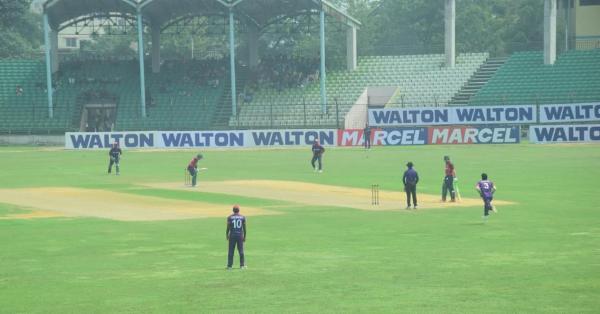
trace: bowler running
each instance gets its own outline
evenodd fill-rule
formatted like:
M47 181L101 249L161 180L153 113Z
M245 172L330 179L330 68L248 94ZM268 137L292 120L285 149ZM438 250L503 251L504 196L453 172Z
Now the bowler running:
M496 191L496 187L492 181L488 180L488 177L486 173L481 173L481 180L477 183L475 187L477 191L478 191L484 202L484 221L487 221L489 215L489 211L497 212L496 208L492 205L493 195Z

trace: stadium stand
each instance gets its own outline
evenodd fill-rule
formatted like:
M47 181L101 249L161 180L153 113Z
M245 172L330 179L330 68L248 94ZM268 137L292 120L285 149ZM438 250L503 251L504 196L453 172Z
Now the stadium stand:
M92 60L66 61L61 64L61 69L53 78L54 117L49 120L48 115L44 64L40 61L24 60L1 60L0 65L0 103L0 133L56 133L79 130L80 127L92 131L129 130L174 130L210 128L216 106L224 93L224 81L228 71L221 61L196 61L190 62L166 61L160 74L154 74L148 69L146 78L147 118L141 119L138 70L138 63L134 60L126 61ZM85 106L93 104L111 104L116 107L116 114L106 123L89 123L88 127L80 125L82 111Z
M356 71L329 71L327 77L327 87L328 107L327 114L321 113L319 81L315 80L305 86L283 89L278 89L271 87L263 87L254 92L252 101L243 103L238 117L232 117L228 124L233 127L274 127L311 125L332 126L340 125L340 121L367 87L380 86L397 86L399 91L395 94L395 101L390 102L389 106L421 106L446 105L463 85L488 57L487 53L459 54L455 68L444 67L444 56L440 54L429 55L379 56L361 57Z
M42 133L54 130L64 130L67 125L68 109L63 106L56 106L54 119L49 119L48 115L45 76L45 66L41 61L31 60L0 60L0 105L0 132L5 133Z
M481 90L471 98L469 104L474 105L550 103L567 103L596 101L600 100L600 49L584 50L585 51L574 50L563 53L559 55L554 65L543 65L543 52L538 51L530 52L520 52L513 54Z
M493 58L488 58L477 70L462 87L452 98L448 105L462 106L460 105L467 105L472 97L494 76L496 72L506 61L508 57L497 57Z
M152 73L148 68L146 79L146 91L147 115L146 119L141 119L138 70L136 61L89 61L66 64L60 80L62 88L55 95L57 102L66 101L73 101L79 95L87 95L86 103L106 102L106 96L113 99L117 106L116 122L111 129L118 130L146 130L195 129L206 128L211 121L215 105L223 90L221 86L222 78L220 74L210 82L190 73L207 73L202 62L177 62L171 61L165 62L161 73ZM74 79L74 83L68 82ZM83 104L77 104L78 108Z
M215 115L216 107L225 91L225 78L228 74L227 67L220 61L204 61L182 62L171 61L164 64L160 73L154 73L147 76L147 89L152 92L146 96L147 110L146 126L142 129L167 130L191 130L206 129L210 127ZM120 129L141 129L135 124L138 119L127 119L127 126L120 126ZM117 119L118 123L125 121Z
M54 118L49 120L46 99L45 65L37 60L0 60L0 133L46 133L79 130L83 106L89 104L113 102L117 110L111 124L97 130L162 130L205 129L213 127L216 120L229 116L228 65L223 61L165 61L159 74L147 72L147 119L140 119L138 65L135 60L121 61L93 60L63 62L59 73L54 75ZM424 106L453 104L450 99L485 67L488 55L484 53L458 55L455 68L444 67L444 55L377 56L361 57L356 71L330 71L327 76L328 106L326 115L321 113L318 71L311 69L306 72L310 79L298 79L282 87L262 79L259 86L254 86L248 99L243 85L255 84L254 79L245 69L239 69L238 94L239 115L229 118L228 126L246 128L320 126L343 126L343 118L367 87L382 86L398 87L386 106ZM520 52L510 56L469 101L470 105L549 103L598 101L600 97L600 49L582 51L573 50L561 54L553 66L544 65L542 52Z

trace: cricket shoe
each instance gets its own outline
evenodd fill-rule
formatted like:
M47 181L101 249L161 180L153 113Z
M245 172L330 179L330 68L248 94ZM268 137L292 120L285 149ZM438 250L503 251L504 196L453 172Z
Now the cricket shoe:
M243 265L245 266L240 266L241 271L242 270L246 270L247 268L247 266Z
M492 210L494 213L498 213L498 212L495 206L492 206Z
M323 173L323 170L318 170L319 173Z
M406 210L410 210L411 208L411 207L409 204L406 208Z
M418 207L416 204L414 207L413 205L413 209L416 209L414 210L418 209Z
M226 269L227 271L231 271L232 269L232 267L227 267Z

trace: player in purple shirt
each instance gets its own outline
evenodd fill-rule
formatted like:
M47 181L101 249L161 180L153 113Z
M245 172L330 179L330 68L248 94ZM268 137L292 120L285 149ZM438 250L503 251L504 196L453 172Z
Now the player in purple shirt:
M413 203L414 209L417 209L416 186L419 180L418 172L413 169L413 163L409 161L406 165L408 169L404 172L403 181L407 198L407 208L405 209L410 209L411 205L411 196Z
M475 187L477 191L478 191L484 202L484 219L487 220L490 210L496 213L496 209L491 203L493 199L493 195L496 191L496 187L492 181L488 180L488 177L486 173L482 173L481 176L482 180L477 183Z
M230 270L232 267L235 247L237 246L238 251L240 258L240 268L242 269L246 268L245 264L244 253L244 244L246 237L246 220L245 216L239 214L240 209L238 205L233 205L233 214L227 217L227 223L226 238L229 242L228 259L227 269Z

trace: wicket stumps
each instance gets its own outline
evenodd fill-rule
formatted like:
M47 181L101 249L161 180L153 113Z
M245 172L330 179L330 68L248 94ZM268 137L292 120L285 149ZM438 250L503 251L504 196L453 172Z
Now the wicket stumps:
M191 176L187 168L184 168L184 185L187 186L191 186Z
M371 204L374 205L379 205L379 185L377 184L372 184L372 188L371 193L372 191L371 197L372 195L371 202L372 200Z

